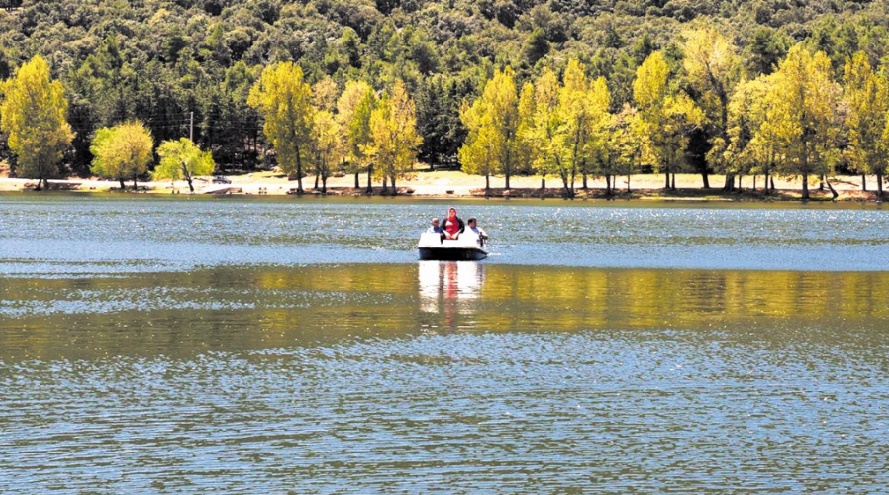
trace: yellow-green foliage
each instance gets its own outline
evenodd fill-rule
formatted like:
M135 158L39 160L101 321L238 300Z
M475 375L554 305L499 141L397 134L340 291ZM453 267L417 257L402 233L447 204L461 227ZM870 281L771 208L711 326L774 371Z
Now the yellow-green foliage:
M463 167L464 171L487 176L500 173L506 176L507 186L511 175L516 171L519 155L516 149L519 123L518 98L514 72L509 66L502 71L496 71L493 77L485 85L482 95L470 105L464 105L460 113L461 120L468 132L467 139L458 151L458 157Z
M784 158L779 169L786 174L803 176L803 199L808 198L807 177L812 174L826 173L828 169L827 155L835 142L837 128L836 113L840 89L838 84L832 81L831 61L824 52L811 52L801 44L796 44L790 51L775 74L768 96L769 103L768 127L777 137L783 149Z
M195 176L211 174L215 168L215 163L210 151L203 151L196 145L186 138L182 138L177 141L165 141L159 146L157 151L160 158L160 163L152 175L154 180L177 180L184 179L188 181L190 188L193 192L192 180Z
M150 133L140 121L123 123L111 128L103 128L98 130L90 148L94 156L91 169L94 174L101 177L116 179L135 177L145 172L153 159L152 153L154 144Z
M59 163L65 150L74 138L74 134L65 118L68 105L61 82L51 80L48 63L39 54L18 69L13 77L2 83L3 100L0 104L0 128L8 137L9 147L18 159L18 173L23 176L45 180L59 175Z
M266 68L259 79L250 90L247 103L258 111L263 118L263 130L266 137L274 147L278 164L285 173L296 176L298 180L298 189L302 193L303 162L307 157L312 136L312 127L317 109L314 104L312 88L305 82L302 67L291 62L281 62Z
M847 126L849 130L849 160L856 170L863 173L874 173L880 176L885 175L889 158L889 81L885 73L878 73L873 70L864 52L858 52L847 61L845 67L845 100L848 110ZM882 181L878 179L878 186L882 186Z
M365 149L365 153L376 163L378 173L392 181L393 187L396 179L411 171L416 161L418 147L423 142L416 129L416 115L414 103L408 95L402 80L396 80L393 86L391 95L384 96L373 111L369 122L372 141Z

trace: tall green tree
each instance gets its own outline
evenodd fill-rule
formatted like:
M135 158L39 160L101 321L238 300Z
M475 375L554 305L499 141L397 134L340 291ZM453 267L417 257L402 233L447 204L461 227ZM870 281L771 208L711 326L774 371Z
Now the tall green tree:
M297 194L304 194L302 181L303 173L303 165L311 144L314 115L317 110L313 103L313 96L311 88L305 81L301 67L290 62L280 62L265 69L259 79L251 89L247 101L250 106L258 110L264 121L263 130L267 138L275 148L277 160L283 171L298 181Z
M416 129L416 116L414 102L409 96L402 80L396 80L390 95L385 95L371 115L370 126L372 141L365 151L379 167L379 172L383 179L385 193L387 179L392 184L393 194L397 194L396 180L412 170L416 162L418 150L422 140Z
M646 128L644 133L646 137L645 156L658 172L665 174L665 189L675 189L675 174L680 171L685 160L685 151L690 131L703 122L703 112L684 93L679 93L668 84L669 68L663 55L659 50L649 55L637 71L637 77L633 84L634 97L639 107L641 122Z
M781 156L781 143L773 129L768 123L771 102L769 96L775 75L761 75L752 80L743 81L738 85L729 105L729 132L731 137L730 144L724 151L723 160L733 163L734 172L738 174L753 173L762 173L765 179L764 192L770 191L770 180Z
M341 125L332 112L325 110L321 110L315 114L315 121L313 127L313 139L312 144L316 176L322 181L321 192L327 194L327 181L334 166L341 160L345 153L345 144L342 138L342 130Z
M94 157L92 163L92 172L101 177L119 180L121 189L125 188L124 182L126 178L133 178L133 189L137 189L138 176L146 172L153 159L153 140L149 132L140 121L132 121L109 128L98 129L90 149Z
M802 200L810 199L808 184L808 176L828 174L830 168L829 153L835 148L837 105L840 89L832 78L831 60L822 52L811 52L800 43L790 49L786 58L780 64L768 97L770 101L770 111L765 126L780 139L785 157L779 168L784 174L802 176Z
M18 170L21 176L38 179L45 189L48 185L48 179L58 177L61 173L59 165L65 151L75 136L65 118L68 105L61 82L51 80L49 66L41 56L37 55L18 69L13 77L3 82L0 92L4 97L0 106L0 128L8 137L8 145L17 158Z
M544 178L540 189L545 190L545 176L558 173L563 182L563 189L566 196L571 196L566 165L569 161L566 128L560 106L559 96L561 87L556 74L547 67L534 84L534 95L535 101L534 112L531 117L532 123L525 128L526 135L523 137L530 142L534 150L534 161L536 172Z
M849 144L848 157L854 168L862 174L875 174L877 179L878 194L883 197L883 178L889 164L889 81L885 73L876 73L872 68L865 52L858 52L846 61L845 70L844 98L848 111L847 123ZM866 185L862 176L862 188L866 190Z
M371 115L377 104L377 97L371 86L363 81L348 81L342 93L337 102L338 117L345 136L345 158L348 164L348 171L355 174L355 188L359 188L359 173L367 170L367 193L371 192L372 163L365 151L371 143L370 121Z
M182 138L177 141L165 141L158 147L157 152L160 157L160 162L152 175L153 180L187 180L190 192L194 192L193 180L197 176L212 174L216 166L210 151L204 151L187 138Z
M735 86L740 79L743 67L737 48L711 24L684 31L683 56L683 65L688 83L694 90L695 102L703 111L706 118L704 127L709 137L710 144L716 152L710 155L709 160L720 171L726 174L725 190L731 190L733 186L731 164L719 159L724 155L720 152L730 145L728 114L729 102ZM707 163L703 161L703 168L697 171L702 175L704 189L710 189Z
M486 191L490 189L490 174L501 173L505 176L505 188L510 189L510 179L515 170L517 157L516 148L517 131L519 126L518 99L514 72L509 66L502 71L496 71L493 77L485 85L482 95L471 104L461 109L461 121L468 131L466 141L457 153L465 172L484 175L486 179ZM483 147L494 147L483 151L474 148Z

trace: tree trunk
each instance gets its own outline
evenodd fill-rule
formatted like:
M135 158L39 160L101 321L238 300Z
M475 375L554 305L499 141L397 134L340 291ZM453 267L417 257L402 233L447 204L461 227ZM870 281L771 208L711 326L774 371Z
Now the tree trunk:
M296 154L297 170L296 168L297 176L297 180L298 184L297 193L300 195L304 194L304 190L302 182L302 167L299 146L296 149Z
M866 180L866 174L862 173L861 176L861 189L864 193L865 192L867 191Z
M723 189L723 191L728 192L730 192L734 190L734 175L731 173L726 173L725 179L725 183Z
M186 178L187 184L188 182L189 189L191 193L194 193L193 180L190 176L187 176Z
M133 178L134 184L134 190L138 190L137 176L135 174Z
M770 191L774 192L775 190L774 178L772 177L770 177Z
M561 173L561 177L563 182L563 186L564 194L566 198L570 198L573 197L573 192L569 183L569 180L567 176Z
M631 183L631 176L629 173L627 176L627 192L631 192L630 181Z
M755 192L756 190L756 174L753 174L752 179L752 191Z
M366 194L369 194L368 195L372 194L372 166L370 165L368 166L367 175L367 181Z
M802 193L802 200L809 200L810 198L808 184L808 173L804 173L806 174L803 174Z
M706 189L710 189L709 176L707 172L703 170L702 174L703 182L703 188Z
M819 191L822 191L823 193L825 186L825 176L826 175L822 174L819 179Z
M381 194L385 196L388 192L388 178L384 173L382 180L382 190Z
M322 176L322 194L327 194L327 176L325 175L326 176Z
M675 191L677 190L676 185L676 175L674 172L672 175L671 191Z
M743 176L744 175L740 174L738 176L738 190L741 191L743 190L742 182Z
M876 175L877 183L878 197L881 198L883 197L883 177L881 173L877 173Z
M540 198L543 199L545 199L545 177L544 179L542 176L541 181Z
M355 172L354 177L354 185L355 189L358 189L360 187L359 176L359 172Z
M829 180L826 176L822 176L824 179L824 181L832 194L833 199L835 200L837 199L839 195L832 185Z
M588 189L588 181L587 174L585 173L583 174L582 175L582 189L585 191L589 190Z
M507 171L505 175L505 189L510 189L510 175L508 171Z
M611 176L608 174L605 175L606 185L606 195L610 195L612 194L611 183Z
M121 191L125 190L125 183L123 177L119 177L119 179L120 187Z
M315 181L313 189L317 190L319 186L320 178L320 172L318 173L316 173Z
M490 174L486 173L485 176L485 194L486 198L489 194L490 190Z
M396 196L398 193L396 183L396 178L394 175L391 177L392 191L392 196Z

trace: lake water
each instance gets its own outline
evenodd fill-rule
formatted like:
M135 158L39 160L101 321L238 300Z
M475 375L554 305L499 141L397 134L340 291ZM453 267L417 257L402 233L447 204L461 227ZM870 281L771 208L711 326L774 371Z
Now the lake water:
M106 197L28 194L0 196L0 494L93 493L883 493L889 476L889 211L876 206L771 206L562 202L459 202L461 216L477 216L493 240L493 254L483 262L418 262L415 246L419 232L449 204L435 201Z

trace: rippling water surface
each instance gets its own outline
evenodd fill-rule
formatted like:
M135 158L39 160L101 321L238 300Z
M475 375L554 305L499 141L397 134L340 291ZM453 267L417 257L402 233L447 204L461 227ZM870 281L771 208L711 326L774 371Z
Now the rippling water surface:
M889 266L886 236L889 214L879 208L738 208L614 205L555 202L458 203L461 214L478 216L495 241L493 256L481 263L416 262L415 235L447 204L405 201L155 200L0 195L0 493L882 493L889 484Z

